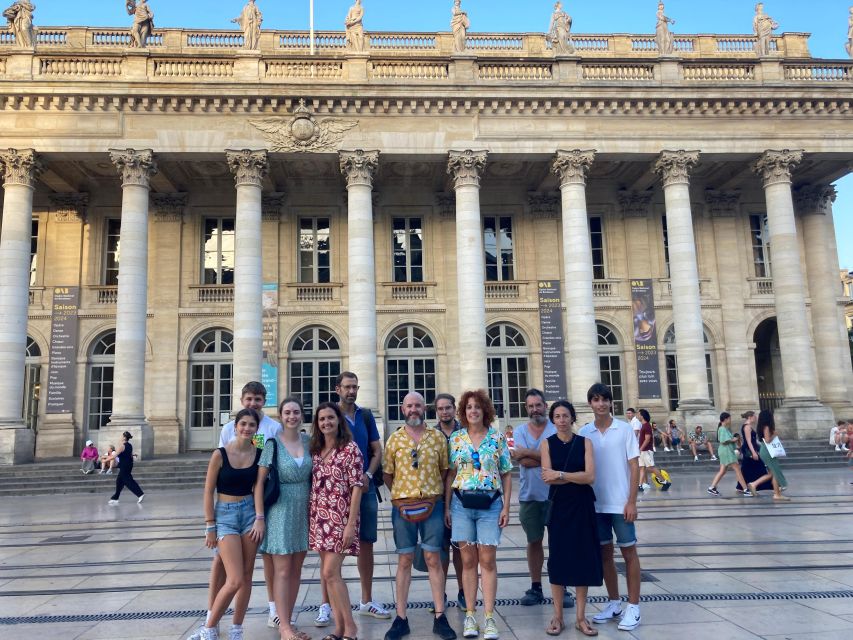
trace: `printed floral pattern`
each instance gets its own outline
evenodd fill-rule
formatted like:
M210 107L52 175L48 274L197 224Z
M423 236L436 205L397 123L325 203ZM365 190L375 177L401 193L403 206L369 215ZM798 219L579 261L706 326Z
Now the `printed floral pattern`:
M312 456L313 466L309 518L309 547L316 551L329 551L346 555L359 555L359 521L356 521L354 540L348 549L343 549L342 541L344 530L348 522L352 490L354 486L362 486L362 478L363 458L355 442L350 442L344 448L336 450L324 461L319 454Z
M479 489L494 490L502 488L501 475L509 472L512 468L510 453L504 436L491 426L476 452L479 457L480 469L475 469L475 450L467 429L462 429L453 433L449 439L450 453L450 464L458 470L452 488L463 490L474 490Z

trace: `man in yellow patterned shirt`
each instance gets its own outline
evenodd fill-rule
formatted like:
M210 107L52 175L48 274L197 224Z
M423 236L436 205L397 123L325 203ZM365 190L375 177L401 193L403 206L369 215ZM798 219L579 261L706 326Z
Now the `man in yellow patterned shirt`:
M444 611L445 576L441 564L440 554L444 538L443 503L444 484L449 465L447 440L444 435L424 422L426 404L422 394L411 392L404 397L401 408L406 424L392 434L386 444L383 459L384 482L390 489L392 501L392 527L396 549L399 556L396 575L397 615L384 640L399 640L410 633L406 610L415 549L419 540L423 550L435 606L434 611L433 633L445 640L454 640L457 636L449 624Z

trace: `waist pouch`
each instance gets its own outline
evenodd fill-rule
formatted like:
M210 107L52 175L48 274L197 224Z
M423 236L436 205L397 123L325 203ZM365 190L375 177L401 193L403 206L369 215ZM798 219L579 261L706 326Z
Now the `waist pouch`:
M406 521L415 523L424 521L429 518L433 511L439 496L433 496L431 497L405 498L396 499L392 500L392 505L397 509L400 516Z
M494 501L501 496L500 491L482 490L462 490L454 489L454 493L459 499L463 507L467 509L484 510L489 509Z

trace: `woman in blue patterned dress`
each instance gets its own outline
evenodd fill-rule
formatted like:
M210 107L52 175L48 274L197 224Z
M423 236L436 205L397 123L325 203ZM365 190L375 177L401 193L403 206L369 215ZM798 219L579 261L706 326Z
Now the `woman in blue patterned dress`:
M292 626L291 619L300 583L302 565L308 548L308 521L312 468L312 460L309 450L309 436L300 432L303 419L303 407L301 401L293 396L281 401L279 412L282 428L276 438L267 441L260 460L258 480L255 491L263 495L263 488L276 452L280 491L279 500L266 511L266 535L258 551L272 556L274 568L273 595L279 617L279 631L282 639L307 637Z

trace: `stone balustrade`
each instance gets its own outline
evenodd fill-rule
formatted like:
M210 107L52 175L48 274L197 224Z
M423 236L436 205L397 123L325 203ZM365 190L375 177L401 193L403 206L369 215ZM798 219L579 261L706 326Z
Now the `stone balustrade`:
M193 302L203 304L233 303L234 299L234 289L233 285L194 285L190 287L193 293Z

